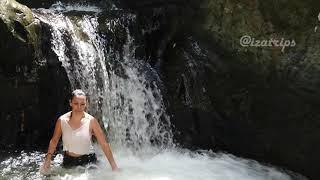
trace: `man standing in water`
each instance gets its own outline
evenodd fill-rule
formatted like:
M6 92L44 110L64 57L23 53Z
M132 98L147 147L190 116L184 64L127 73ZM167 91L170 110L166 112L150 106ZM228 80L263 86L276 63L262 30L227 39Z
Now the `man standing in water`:
M92 135L95 136L103 151L110 164L113 171L119 170L113 156L112 151L98 122L94 117L89 114L85 112L87 101L85 93L82 90L78 89L73 91L70 101L71 111L66 113L59 117L56 123L54 133L50 141L47 154L41 171L45 173L50 169L51 159L54 152L62 134L63 149L64 153L63 162L63 167L69 167L81 165L85 165L89 163L95 163L97 159L93 149L92 142Z

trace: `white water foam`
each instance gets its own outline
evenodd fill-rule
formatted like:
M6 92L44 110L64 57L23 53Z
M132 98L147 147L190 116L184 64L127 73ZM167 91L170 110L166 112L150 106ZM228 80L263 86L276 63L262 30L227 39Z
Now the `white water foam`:
M154 153L153 149L144 150L145 153L137 154L124 149L115 151L114 156L121 169L117 172L112 172L111 169L101 151L98 151L98 159L101 161L96 165L89 165L86 167L78 167L71 169L63 169L60 165L62 161L61 153L54 158L51 174L46 176L41 175L37 168L42 163L41 160L45 154L35 153L26 153L22 152L18 157L11 157L1 162L0 167L0 177L7 179L28 179L33 180L47 178L47 179L84 180L99 180L103 179L114 180L291 180L290 176L274 168L261 165L255 161L239 158L229 154L217 154L210 152L192 152L185 150L176 149L168 149L159 153Z
M188 150L179 149L173 146L169 119L166 115L161 94L156 82L149 81L147 71L153 72L150 67L132 58L130 47L131 37L127 36L128 43L124 48L124 56L121 60L120 55L115 59L105 53L105 46L109 39L102 39L98 34L97 29L98 25L97 16L68 17L50 10L43 10L35 14L36 18L51 26L52 38L52 49L65 68L73 88L82 88L89 93L90 101L89 113L100 114L106 127L110 128L109 133L115 159L121 169L121 172L112 172L109 165L99 147L95 147L100 161L95 169L85 168L76 168L69 170L61 168L62 155L57 155L53 162L52 173L47 179L96 179L125 180L287 180L292 179L289 175L272 167L263 166L255 161L243 159L227 154L217 154L210 152L192 152ZM38 158L43 159L44 154L36 153L22 153L16 157L12 156L0 163L1 176L5 179L44 179L37 169L42 163ZM154 144L151 142L159 142Z

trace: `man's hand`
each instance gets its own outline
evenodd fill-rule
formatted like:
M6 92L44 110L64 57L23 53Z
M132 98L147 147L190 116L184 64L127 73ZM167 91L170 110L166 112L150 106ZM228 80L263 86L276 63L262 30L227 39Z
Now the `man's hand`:
M117 172L121 171L120 170L117 166L113 167L112 166L112 171Z
M46 175L44 174L49 174L50 170L50 163L51 165L50 159L48 160L47 158L44 163L40 168L40 173Z

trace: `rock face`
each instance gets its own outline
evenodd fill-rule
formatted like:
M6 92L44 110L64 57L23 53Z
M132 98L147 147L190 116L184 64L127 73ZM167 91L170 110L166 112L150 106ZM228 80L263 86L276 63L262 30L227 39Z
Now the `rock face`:
M0 121L2 124L0 128L0 149L20 148L29 149L27 148L39 149L41 145L47 146L49 137L54 126L53 122L57 117L57 112L64 112L67 108L67 92L70 92L69 82L63 68L55 56L50 56L50 51L47 47L49 43L47 34L44 29L38 29L36 38L40 38L41 43L33 41L35 36L30 30L30 24L35 22L30 18L30 23L24 23L27 21L20 21L13 16L6 16L2 10L1 13L2 17L8 17L10 18L0 20L0 32L1 36L0 51L1 55L0 66L0 81L1 85L0 94L2 101L0 104L1 111L0 116ZM19 17L24 17L24 12L28 12L28 8L24 7L26 11L11 10L15 12L5 12L14 14L18 12L22 13ZM47 58L45 62L41 59L45 53ZM43 49L43 54L38 54L40 49ZM10 28L10 25L13 25L14 34Z
M320 137L320 115L318 108L320 103L319 92L320 85L319 72L319 43L320 33L317 29L320 24L317 9L319 2L315 1L302 2L272 1L267 3L263 1L222 1L204 0L197 4L186 1L139 1L135 3L124 0L120 1L135 11L144 33L144 53L145 60L153 65L160 73L166 89L166 98L168 110L172 116L171 120L175 127L175 135L177 142L186 147L193 148L204 148L225 151L238 155L251 158L281 166L303 174L312 179L319 179L317 164L320 158L317 154L320 148L317 142ZM243 35L248 35L257 40L273 41L271 45L266 44L262 47L258 45L241 46L240 40ZM280 40L289 42L289 46L285 47L279 45Z
M311 179L320 179L317 164L320 158L317 153L320 149L319 141L320 115L318 108L320 104L319 52L320 26L317 9L320 5L320 1L269 1L255 0L250 2L242 0L237 1L205 0L196 3L186 0L142 0L132 1L120 0L115 3L137 14L136 25L129 30L135 38L136 48L135 56L148 62L159 72L163 81L165 100L175 131L175 140L182 146L195 149L202 148L228 152L241 156L280 166L303 174ZM1 99L6 103L1 103L1 122L5 122L6 126L0 126L0 141L2 146L9 144L28 144L33 143L44 144L52 130L55 113L67 109L66 98L70 87L64 71L56 58L51 51L45 48L49 42L49 34L45 28L41 29L41 48L48 61L41 65L34 65L34 52L29 45L12 36L5 24L0 21L1 47L2 57L0 63ZM239 39L246 34L261 42L242 46ZM27 1L33 7L41 7L45 1ZM284 48L274 41L288 41L290 46ZM17 27L24 29L22 24L16 23ZM265 39L268 44L261 44ZM106 2L97 1L98 4ZM31 118L30 122L24 121Z

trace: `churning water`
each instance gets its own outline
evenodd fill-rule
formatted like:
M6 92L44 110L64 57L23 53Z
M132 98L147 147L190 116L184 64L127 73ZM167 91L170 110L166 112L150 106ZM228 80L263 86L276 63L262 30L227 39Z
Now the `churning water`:
M1 159L0 170L0 178L7 179L95 179L122 180L280 180L301 179L297 176L291 176L278 169L262 165L254 161L239 158L229 154L217 153L206 151L198 151L194 152L176 147L173 143L169 117L167 116L160 89L161 82L156 72L147 64L133 58L134 46L128 28L122 24L126 33L125 40L121 53L110 47L113 42L107 35L98 33L98 26L108 27L110 33L115 33L115 27L120 24L121 20L116 18L105 19L100 25L97 17L100 10L96 7L85 7L85 11L94 11L88 15L65 15L62 11L70 8L66 8L61 4L57 4L51 9L42 9L34 10L34 16L42 22L50 27L51 37L51 48L67 72L72 88L81 88L89 94L89 112L99 118L108 133L108 138L111 143L116 162L121 169L119 172L112 172L110 167L99 147L95 148L100 161L97 165L91 165L67 170L61 167L62 155L58 153L52 162L52 169L51 174L44 176L39 173L39 167L42 163L45 154L38 152L20 152L12 153ZM127 14L125 20L134 21L134 15ZM77 6L76 10L82 9Z
M44 176L40 174L38 169L45 155L38 152L28 153L22 152L17 156L11 155L11 157L4 160L0 163L1 175L4 179L28 179L32 180L37 179L72 179L125 180L288 180L292 179L290 176L271 167L264 166L254 161L247 160L238 158L234 156L226 154L216 154L209 152L192 152L185 150L180 150L173 148L160 151L152 148L133 152L129 150L116 148L113 150L116 161L121 168L120 172L112 172L108 164L106 159L97 147L98 157L101 161L95 166L80 167L69 170L64 169L60 167L62 160L62 155L58 153L53 162L51 175Z

